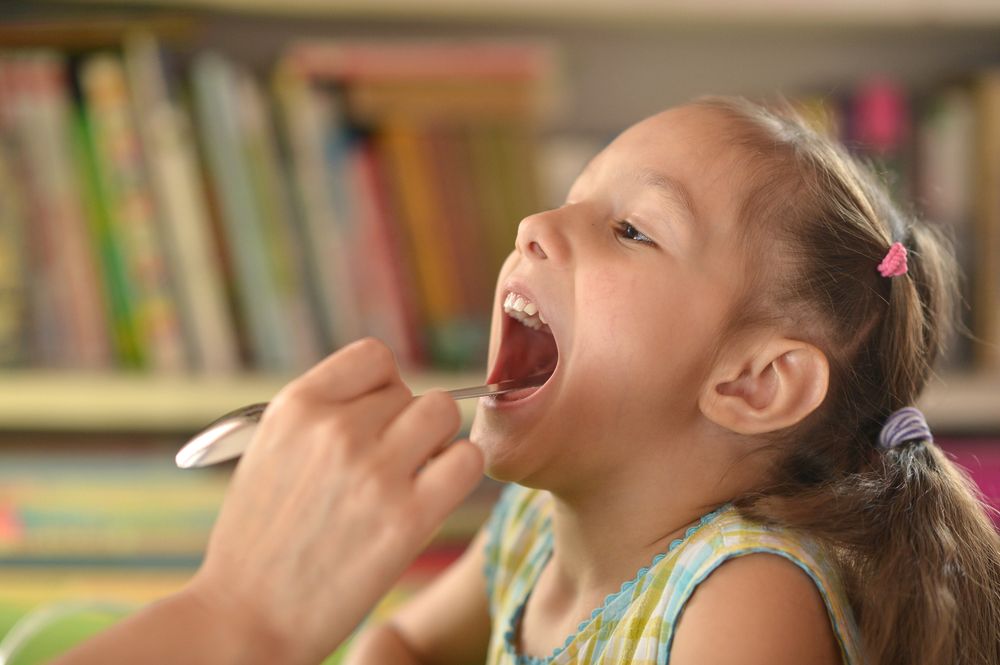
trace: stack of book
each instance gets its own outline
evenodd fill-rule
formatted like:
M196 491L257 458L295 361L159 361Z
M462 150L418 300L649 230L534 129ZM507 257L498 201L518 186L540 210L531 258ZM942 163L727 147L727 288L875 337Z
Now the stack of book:
M512 245L517 223L540 206L535 160L536 137L553 71L552 51L544 45L483 42L361 42L305 43L292 46L266 79L217 54L204 51L182 62L148 35L127 35L119 49L70 54L38 49L0 52L0 362L5 366L168 372L298 371L345 343L367 334L382 337L408 366L471 367L483 365L495 274Z

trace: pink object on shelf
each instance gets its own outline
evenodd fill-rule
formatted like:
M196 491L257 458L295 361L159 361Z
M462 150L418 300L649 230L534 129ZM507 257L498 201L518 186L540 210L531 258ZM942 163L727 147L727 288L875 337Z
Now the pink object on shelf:
M910 121L906 93L899 84L886 77L873 77L861 86L857 92L854 109L855 138L870 149L881 154L888 154L897 150L905 142L910 130Z

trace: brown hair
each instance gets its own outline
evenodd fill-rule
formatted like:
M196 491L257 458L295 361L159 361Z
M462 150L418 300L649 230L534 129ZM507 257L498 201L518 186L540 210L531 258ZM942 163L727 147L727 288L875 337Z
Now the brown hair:
M830 367L829 392L820 408L773 443L780 452L766 487L735 501L746 517L805 531L827 543L838 560L863 637L869 662L885 665L1000 663L1000 539L976 486L931 441L913 441L888 451L877 447L878 434L889 414L916 401L928 379L955 317L956 269L948 245L938 232L899 210L874 176L841 146L813 132L787 106L775 112L743 99L703 98L693 104L720 113L748 177L741 212L741 231L750 249L746 292L735 328L780 320L826 353ZM909 252L909 273L892 279L880 277L876 267L894 241L902 242Z

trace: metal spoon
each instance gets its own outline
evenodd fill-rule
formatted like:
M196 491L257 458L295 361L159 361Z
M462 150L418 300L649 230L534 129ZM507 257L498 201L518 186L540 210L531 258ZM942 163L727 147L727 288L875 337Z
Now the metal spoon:
M187 469L208 466L239 457L244 452L251 441L257 424L269 403L263 402L241 407L224 415L210 424L186 443L176 455L175 460L178 467ZM502 394L520 389L542 385L549 378L550 372L521 379L506 380L490 384L446 391L455 400Z

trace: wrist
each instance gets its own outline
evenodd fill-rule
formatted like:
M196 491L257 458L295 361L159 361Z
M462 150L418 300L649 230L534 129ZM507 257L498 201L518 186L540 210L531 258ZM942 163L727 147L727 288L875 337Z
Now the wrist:
M298 662L294 655L294 643L291 635L283 635L265 618L264 613L237 598L231 597L216 590L197 578L172 598L179 608L200 625L208 628L213 650L217 655L213 662L251 665L257 663L293 663Z

